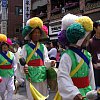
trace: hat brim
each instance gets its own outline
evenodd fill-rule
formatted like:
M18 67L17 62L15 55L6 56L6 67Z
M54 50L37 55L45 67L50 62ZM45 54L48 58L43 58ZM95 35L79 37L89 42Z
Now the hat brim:
M44 33L45 32L41 29L40 28L41 32L42 36L41 34L41 39L44 39L49 37ZM29 36L32 31L35 31L33 30L37 28L35 28L31 30L24 38L26 40L31 40Z

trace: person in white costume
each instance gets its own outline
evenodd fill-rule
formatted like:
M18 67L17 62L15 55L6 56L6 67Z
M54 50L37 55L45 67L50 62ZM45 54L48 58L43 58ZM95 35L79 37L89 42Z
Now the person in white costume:
M1 33L0 35L0 43L1 41L0 48L1 48L0 55L0 75L2 78L2 82L0 84L0 95L2 99L3 100L13 100L12 97L13 97L13 93L15 89L14 82L14 75L17 67L17 63L15 57L13 53L9 51L9 45L11 44L11 40L9 38L9 41L4 41L4 38L7 38L5 37L3 37ZM7 90L7 96L6 98L5 93Z
M58 37L59 37L58 39L60 43L63 43L64 40L66 42L65 45L67 44L68 47L64 52L61 57L60 64L59 62L59 67L57 75L58 87L58 91L63 100L87 100L87 99L83 97L85 97L87 92L92 91L90 90L95 89L95 84L94 77L93 68L91 60L91 56L90 53L85 50L84 50L80 47L85 39L85 37L89 34L87 33L93 29L93 24L92 20L88 17L86 16L82 16L76 19L72 22L71 19L73 15L68 16L67 14L62 20L62 32L59 33ZM84 60L84 58L79 54L75 51L82 52L82 56L84 51L84 53L86 54L84 54L86 59ZM70 20L70 21L66 23L65 23L69 18ZM85 61L86 60L88 61L88 63ZM66 31L63 31L64 30ZM79 65L80 64L82 65ZM81 67L78 67L79 66Z
M21 53L22 48L20 47L18 43L15 43L16 47L16 52L14 53L16 58L17 64L17 68L15 72L15 86L16 90L15 88L15 95L17 92L19 87L24 81L25 76L24 73L23 69L20 64L19 60L21 57L22 56Z
M55 61L51 61L48 56L48 52L47 49L44 44L40 43L39 40L40 40L43 35L44 37L44 31L47 32L47 31L48 30L43 30L43 23L41 19L37 17L32 17L34 18L29 19L26 24L26 25L23 30L22 35L23 35L25 39L30 39L30 42L27 44L23 46L22 51L22 55L26 62L26 65L24 66L24 70L26 74L26 87L28 98L28 100L34 100L34 98L31 93L30 90L29 81L28 81L29 79L38 92L40 92L43 96L47 96L48 95L47 82L46 72L47 68L48 68L54 65L55 63ZM31 57L31 53L34 51L35 49L35 51L32 55ZM35 48L31 48L33 47L35 46ZM46 29L46 27L44 28Z

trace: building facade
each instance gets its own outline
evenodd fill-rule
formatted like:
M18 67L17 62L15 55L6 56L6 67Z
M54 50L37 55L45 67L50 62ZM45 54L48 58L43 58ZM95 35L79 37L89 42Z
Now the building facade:
M13 37L17 37L21 39L22 39L22 32L23 18L23 0L8 0L8 35L7 33L8 37L13 38Z
M72 1L74 0L33 0L32 4L31 13L31 17L37 16L41 18L48 27L49 29L49 34L50 40L52 40L57 39L57 35L58 33L61 29L61 20L63 16L69 13L75 14L78 15L86 15L90 17L90 19L91 17L93 21L100 20L100 0L76 0ZM40 3L42 5L39 5L39 3L40 1L43 3Z
M7 31L7 35L12 38L16 36L17 37L21 39L22 37L22 33L21 35L23 25L25 25L26 21L25 19L23 22L23 11L25 8L27 12L26 15L29 18L34 17L36 16L41 18L46 26L48 26L49 32L49 34L50 40L57 39L57 35L58 33L61 29L61 20L63 16L69 13L75 14L78 15L86 15L90 17L93 21L98 20L100 19L100 0L68 0L8 0L8 19L7 26L8 24ZM23 5L23 1L26 1L25 5L26 4L30 6L24 7ZM31 2L30 4L28 3Z

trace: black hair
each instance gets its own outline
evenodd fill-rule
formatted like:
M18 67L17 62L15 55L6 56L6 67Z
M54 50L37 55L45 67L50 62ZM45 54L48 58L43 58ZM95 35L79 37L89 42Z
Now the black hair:
M57 48L58 46L57 41L52 41L53 46Z
M91 39L93 37L96 32L94 29L94 28L98 28L96 27L100 26L100 19L99 21L95 21L93 24L93 31L91 33Z

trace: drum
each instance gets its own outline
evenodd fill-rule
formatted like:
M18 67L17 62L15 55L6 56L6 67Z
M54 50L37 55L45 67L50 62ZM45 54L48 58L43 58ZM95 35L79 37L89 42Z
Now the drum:
M47 71L47 82L49 87L51 91L57 91L58 87L57 82L57 73L58 69L56 68L51 67L51 69L50 67Z

